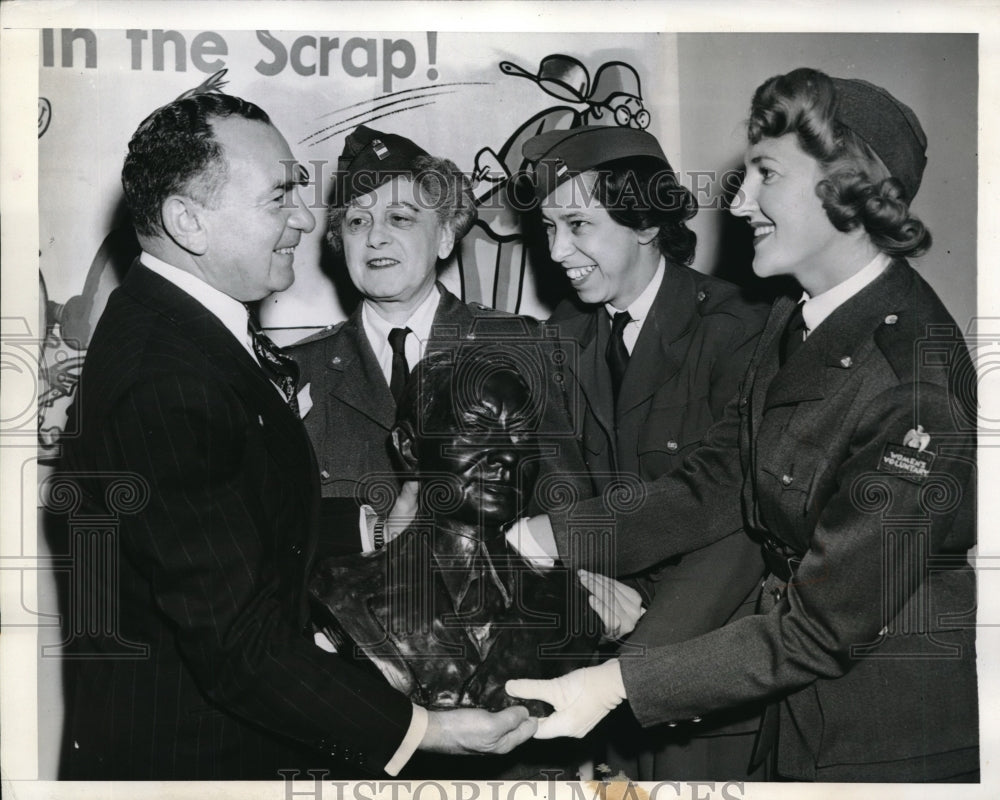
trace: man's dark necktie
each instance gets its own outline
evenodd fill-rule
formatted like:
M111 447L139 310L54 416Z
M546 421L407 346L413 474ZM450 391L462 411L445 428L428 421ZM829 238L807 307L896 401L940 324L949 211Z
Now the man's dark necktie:
M784 365L805 339L807 330L803 316L803 302L799 302L795 310L789 319L779 345L779 364Z
M248 322L248 328L254 352L262 369L268 378L279 388L293 412L298 416L299 412L297 397L299 370L293 359L281 352L280 348L262 331L251 312Z
M632 319L626 310L615 314L612 321L611 336L606 351L606 358L610 371L615 400L616 404L630 356L623 339L623 333L626 326Z
M410 328L394 328L389 332L388 339L392 352L392 359L390 385L390 390L398 407L399 405L409 377L409 369L405 354L405 343L407 335L411 333Z

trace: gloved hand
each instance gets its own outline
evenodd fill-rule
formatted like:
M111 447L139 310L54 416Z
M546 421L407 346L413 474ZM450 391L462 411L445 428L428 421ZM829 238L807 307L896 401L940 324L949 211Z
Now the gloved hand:
M415 517L418 509L419 495L419 483L413 479L404 482L397 498L385 524L384 533L386 543L395 538L407 528Z
M642 605L642 598L638 591L612 578L596 573L589 572L581 569L577 571L581 582L590 594L589 603L602 621L605 638L613 640L623 637L631 633L646 610Z
M612 659L598 666L579 669L552 680L516 679L507 681L505 688L508 694L516 698L542 700L553 706L555 711L552 715L538 720L538 728L533 737L539 739L549 739L565 736L579 738L584 736L627 697L618 660Z

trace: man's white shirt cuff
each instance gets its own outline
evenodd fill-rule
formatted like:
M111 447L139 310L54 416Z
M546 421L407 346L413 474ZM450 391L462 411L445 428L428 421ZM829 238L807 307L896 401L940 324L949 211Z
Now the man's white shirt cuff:
M384 769L386 773L392 776L396 776L416 751L426 732L429 719L427 710L421 706L413 705L413 712L410 725L399 747Z

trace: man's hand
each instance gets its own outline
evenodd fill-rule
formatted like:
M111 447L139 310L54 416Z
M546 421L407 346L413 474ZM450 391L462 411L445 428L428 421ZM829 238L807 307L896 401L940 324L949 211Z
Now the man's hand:
M536 731L537 721L529 716L527 709L522 706L515 706L493 713L480 709L459 709L443 711L429 711L427 729L418 749L439 753L458 754L507 753L531 737Z
M632 632L639 620L646 610L642 605L642 598L636 590L610 577L580 569L578 573L581 582L590 594L589 603L602 621L605 637L612 640L620 638Z
M385 542L390 541L395 538L408 527L416 515L418 509L419 489L419 483L415 479L403 482L400 492L386 521L384 529Z
M550 680L518 679L507 681L505 689L510 696L526 699L535 699L547 702L554 707L555 713L539 720L535 739L548 739L564 736L581 738L596 726L605 716L625 699L625 690L618 660L614 659L597 666L580 669L558 678Z

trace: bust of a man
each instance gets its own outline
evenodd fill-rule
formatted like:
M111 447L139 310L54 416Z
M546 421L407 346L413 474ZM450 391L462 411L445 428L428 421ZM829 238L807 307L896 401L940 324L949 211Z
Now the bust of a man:
M364 654L396 688L427 708L480 707L494 710L524 702L508 697L503 683L511 677L554 677L589 663L602 628L575 573L559 567L540 572L508 546L504 533L522 512L533 491L540 455L535 433L540 415L538 393L531 390L514 355L491 348L427 358L415 370L399 408L391 442L406 470L420 482L419 512L408 528L379 551L329 559L316 566L309 588L329 622L328 631L342 654ZM532 713L547 714L547 705L529 703Z

